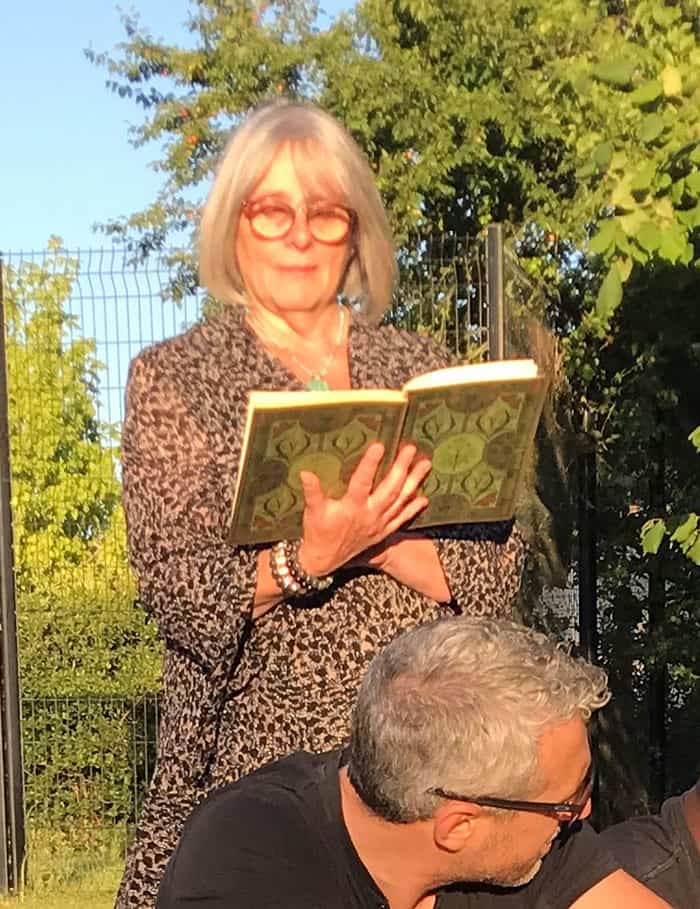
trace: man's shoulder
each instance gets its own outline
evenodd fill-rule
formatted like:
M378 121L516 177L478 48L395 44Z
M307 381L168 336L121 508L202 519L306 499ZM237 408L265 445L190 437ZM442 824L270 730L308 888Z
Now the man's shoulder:
M673 797L665 801L659 814L631 818L607 829L600 836L615 854L626 871L639 880L652 886L656 880L666 875L677 875L679 863L687 866L686 870L694 875L696 882L700 882L700 857L685 823L680 797Z
M177 848L168 865L159 896L158 909L173 909L197 900L213 909L229 905L234 896L243 905L266 907L286 905L321 905L324 897L334 886L332 852L325 830L335 821L328 807L333 783L337 786L338 752L331 752L321 756L298 753L266 766L235 783L214 791L192 813L185 826Z
M247 804L258 808L267 803L274 805L275 811L284 810L299 811L306 805L310 810L322 803L329 787L336 784L341 754L337 751L316 754L300 751L268 764L235 782L214 790L198 807L192 816L204 815L207 820L221 813L225 814L234 803L238 812Z

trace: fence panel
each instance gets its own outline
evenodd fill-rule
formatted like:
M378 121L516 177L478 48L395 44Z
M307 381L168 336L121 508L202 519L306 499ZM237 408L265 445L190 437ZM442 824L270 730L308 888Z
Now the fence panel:
M156 752L161 648L154 628L135 605L136 589L127 565L124 518L120 504L119 444L128 361L144 346L175 335L203 317L204 295L182 281L184 253L165 253L135 265L121 249L67 252L56 246L46 251L3 253L14 547L14 568L19 636L29 873L35 885L55 885L56 876L78 874L88 862L98 865L122 853L140 809ZM444 236L416 238L398 253L400 283L388 319L402 327L434 334L464 358L487 356L489 319L483 242Z
M14 574L19 638L29 875L37 883L55 881L57 863L70 876L88 858L99 863L107 853L122 853L131 826L138 815L155 754L161 649L154 629L135 605L135 585L127 566L124 520L120 505L119 441L125 383L130 359L140 348L178 333L202 316L202 293L184 294L176 304L168 294L174 271L166 255L134 266L119 249L70 252L55 248L35 253L9 253L2 256L11 461ZM82 853L83 859L66 860L72 854Z

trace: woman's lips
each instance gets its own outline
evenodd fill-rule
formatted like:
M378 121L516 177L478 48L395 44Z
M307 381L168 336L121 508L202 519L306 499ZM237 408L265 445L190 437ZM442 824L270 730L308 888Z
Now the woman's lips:
M292 274L308 274L316 270L317 266L313 265L283 265L278 267L279 270L285 273Z

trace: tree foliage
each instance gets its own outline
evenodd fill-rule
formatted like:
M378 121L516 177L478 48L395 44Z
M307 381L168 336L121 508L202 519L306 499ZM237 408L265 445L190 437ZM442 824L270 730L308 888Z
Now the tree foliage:
M48 258L40 264L29 259L3 271L12 484L13 537L23 710L24 761L32 770L27 781L27 807L35 825L50 822L72 826L80 821L91 823L107 805L113 819L124 818L132 811L133 763L126 699L157 690L160 670L159 649L153 629L146 626L142 613L133 608L135 590L126 559L124 520L116 462L118 455L116 428L97 419L100 365L95 356L95 341L83 336L77 320L67 308L80 263L61 255L59 241L52 242Z
M695 565L700 565L700 518L696 512L691 512L670 522L663 518L653 518L644 523L641 532L642 544L644 553L656 554L668 534L671 543L676 545ZM700 425L688 435L688 441L692 443L698 453L700 453Z

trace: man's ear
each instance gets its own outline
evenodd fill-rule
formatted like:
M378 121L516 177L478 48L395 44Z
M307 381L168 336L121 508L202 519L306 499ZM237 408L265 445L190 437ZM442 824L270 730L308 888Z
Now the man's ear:
M460 851L469 839L473 837L480 822L484 818L480 807L471 803L454 801L443 803L438 809L433 820L433 835L436 846L441 849L453 853Z

